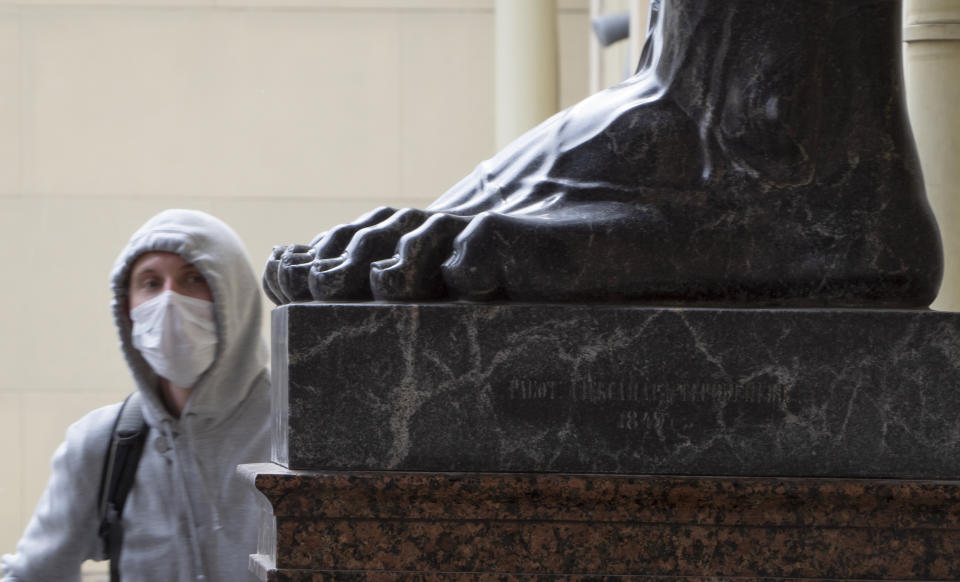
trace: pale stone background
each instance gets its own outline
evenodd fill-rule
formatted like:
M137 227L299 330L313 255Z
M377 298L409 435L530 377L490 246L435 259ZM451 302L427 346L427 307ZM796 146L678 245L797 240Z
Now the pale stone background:
M0 0L0 297L0 454L4 468L0 484L0 554L12 551L47 480L50 457L69 424L93 408L119 400L132 389L109 315L108 275L113 260L132 232L154 213L169 207L198 208L221 217L238 231L258 272L274 243L307 242L319 231L386 203L423 207L493 151L493 0ZM560 103L564 107L586 97L589 26L587 0L559 1Z
M936 310L960 311L960 193L960 78L960 0L904 0L904 60L909 112L921 159L927 193L939 223L945 253L945 273L939 296L932 306Z

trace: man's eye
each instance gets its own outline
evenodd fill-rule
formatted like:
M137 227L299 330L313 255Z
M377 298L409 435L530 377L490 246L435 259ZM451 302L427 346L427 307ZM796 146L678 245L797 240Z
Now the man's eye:
M191 275L187 278L187 282L191 285L201 285L205 286L207 284L205 279L200 273L196 273Z
M161 283L156 280L151 279L143 281L142 286L147 289L155 289L160 287Z

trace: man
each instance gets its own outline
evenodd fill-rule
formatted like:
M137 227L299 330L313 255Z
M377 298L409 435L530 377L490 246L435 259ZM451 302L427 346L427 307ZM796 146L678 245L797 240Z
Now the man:
M249 580L247 555L256 552L258 509L252 492L235 474L236 465L269 459L269 381L266 346L260 334L261 303L258 282L236 234L222 221L199 211L165 210L136 232L117 260L112 273L113 311L122 349L141 397L142 412L149 429L133 485L123 511L123 539L119 570L123 581ZM79 580L82 561L102 558L97 498L108 443L120 403L92 411L68 429L66 439L54 455L50 481L14 555L3 556L4 582L22 581Z

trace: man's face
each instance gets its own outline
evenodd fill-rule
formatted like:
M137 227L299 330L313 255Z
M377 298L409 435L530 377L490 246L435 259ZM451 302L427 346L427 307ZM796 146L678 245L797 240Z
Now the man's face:
M213 301L213 295L205 279L198 269L175 253L156 251L141 254L134 263L131 271L129 287L129 309L133 309L164 292L170 290L184 296Z

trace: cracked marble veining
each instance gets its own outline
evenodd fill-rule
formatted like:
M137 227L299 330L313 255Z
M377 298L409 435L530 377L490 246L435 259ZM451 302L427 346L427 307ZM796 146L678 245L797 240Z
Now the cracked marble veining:
M664 474L960 478L960 361L957 357L960 315L922 310L808 309L732 309L526 304L298 304L278 308L274 358L277 414L286 428L276 460L295 469L453 471L525 471Z

